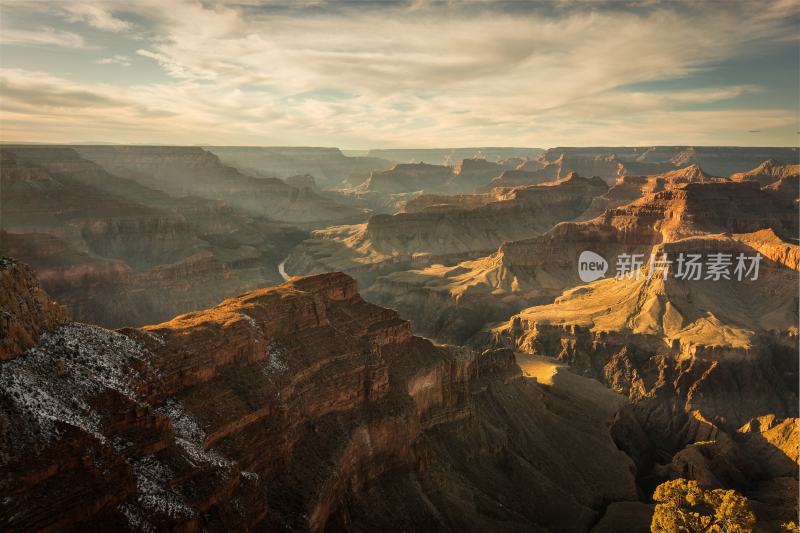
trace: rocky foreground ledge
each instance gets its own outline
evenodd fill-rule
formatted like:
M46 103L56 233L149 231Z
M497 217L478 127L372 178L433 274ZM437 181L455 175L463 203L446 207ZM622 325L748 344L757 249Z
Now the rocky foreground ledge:
M612 429L626 423L625 434L640 432L631 416L589 400L565 395L523 376L510 349L476 351L437 345L411 334L409 324L392 311L364 302L350 277L336 273L302 278L226 300L217 307L180 316L164 324L115 331L69 321L63 309L46 299L26 265L4 260L0 275L2 302L0 384L0 527L4 531L74 530L191 531L267 530L272 531L411 531L584 531L600 527L609 516L636 529L647 529L649 507L637 502L634 462L613 443Z

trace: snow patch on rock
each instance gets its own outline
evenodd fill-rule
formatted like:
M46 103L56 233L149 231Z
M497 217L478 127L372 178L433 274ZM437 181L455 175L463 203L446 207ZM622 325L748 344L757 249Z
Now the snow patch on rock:
M288 354L288 350L276 342L272 341L267 345L266 350L267 360L263 366L265 375L270 376L285 373L288 369L287 358Z
M127 336L95 326L73 323L42 335L38 345L0 367L0 392L10 400L11 408L25 418L31 420L46 442L61 435L60 424L74 426L94 436L103 443L106 439L100 432L100 417L91 406L91 399L109 391L114 391L137 403L140 385L147 380L137 368L147 373L155 373L149 362L151 355L144 347Z
M156 409L170 419L175 436L176 443L184 450L195 465L202 464L212 464L218 467L227 467L233 463L214 451L205 449L204 445L206 438L206 434L199 426L196 419L186 410L182 404L170 398L164 406Z
M138 503L146 510L166 515L172 518L190 517L194 516L194 512L184 501L182 497L169 486L169 482L174 476L172 470L166 465L157 460L154 456L148 455L139 459L132 465L136 478L138 497Z

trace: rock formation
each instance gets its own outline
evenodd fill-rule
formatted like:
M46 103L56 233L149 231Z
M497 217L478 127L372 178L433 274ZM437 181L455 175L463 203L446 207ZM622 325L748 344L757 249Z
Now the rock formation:
M611 502L635 502L634 463L615 446L610 428L625 410L623 398L609 391L571 394L558 383L547 387L521 373L510 350L473 351L435 345L411 334L408 322L359 298L353 280L339 273L300 279L230 299L212 309L183 315L163 324L116 332L73 322L44 332L36 345L0 363L0 422L15 431L0 435L0 527L6 531L81 529L128 531L173 530L267 530L586 531ZM3 269L0 276L19 276L20 270ZM2 280L1 287L22 287L18 282Z
M487 254L504 242L528 237L542 233L561 221L573 219L587 208L592 199L607 189L600 179L587 179L573 175L549 186L533 186L494 190L484 195L438 196L423 195L407 203L408 212L391 215L374 215L366 225L343 226L316 231L293 251L286 264L287 273L300 275L330 271L344 271L355 277L366 287L377 274L442 261L450 263Z
M448 184L453 177L453 171L452 167L440 165L432 165L425 163L401 163L394 166L389 170L371 173L369 177L361 187L367 192L386 194L391 193L405 193L424 190L433 192L446 190Z
M316 189L316 182L313 176L309 174L304 174L300 175L294 175L284 178L284 181L291 186L300 189L307 188L312 189Z
M683 168L651 176L620 176L607 193L595 199L589 209L581 215L580 219L587 220L600 216L606 209L623 206L649 194L691 183L725 182L725 178L711 176L705 172L696 164L692 164Z
M37 344L41 334L69 321L65 308L49 300L39 286L34 274L28 266L6 257L0 256L0 360L9 358Z
M450 192L459 192L470 193L483 189L488 182L497 176L503 173L505 168L503 163L499 162L498 163L490 162L485 159L477 158L464 159L454 166L454 176L451 180Z
M410 318L420 333L449 342L465 342L489 322L501 320L527 306L550 302L564 290L581 284L577 268L579 256L585 250L594 251L607 259L611 269L615 268L615 258L625 252L649 255L654 245L699 235L727 233L745 234L768 229L761 237L787 242L798 232L794 208L783 205L755 183L713 181L688 183L648 195L625 206L607 210L604 214L590 221L561 223L543 235L504 243L495 254L453 265L440 264L421 269L409 270L379 277L364 293L368 298L382 305L391 305L404 316Z
M681 253L722 253L755 255L757 242L764 256L757 279L679 280L671 273L643 269L641 278L605 279L565 291L553 304L529 307L493 330L495 337L528 353L549 355L605 383L611 389L628 396L636 406L637 416L655 447L650 456L638 458L639 472L652 468L651 478L689 477L711 487L735 487L757 503L763 520L781 522L796 513L797 495L780 487L797 487L797 454L792 448L798 437L797 401L798 356L797 347L798 301L796 290L800 250L769 231L753 235L708 235L684 238L657 246L654 253L676 257Z
M800 164L788 165L790 164L782 164L773 159L768 159L756 167L746 172L742 172L731 175L730 179L734 181L756 181L763 187L769 186L782 179L794 178L795 180L800 179Z
M512 169L504 171L487 184L485 188L490 190L499 187L512 187L526 185L535 185L550 182L557 180L558 173L559 169L554 166L548 166L547 169L527 170L523 168ZM530 162L526 162L521 167L527 167Z
M622 166L614 154L600 155L590 157L576 156L569 156L562 154L552 159L543 158L525 162L516 169L507 171L489 184L489 187L502 186L510 186L526 184L538 184L565 178L572 173L590 177L599 177L611 185L624 172Z
M2 146L0 253L23 261L0 258L0 428L0 530L277 531L648 531L653 487L676 476L743 493L758 518L757 531L775 531L798 514L798 284L800 266L796 148L643 147L554 148L543 155L523 149L477 149L397 152L394 167L332 149ZM676 257L729 257L728 275L681 279ZM580 278L578 261L587 250L605 271L595 282ZM629 276L614 276L626 254L641 254L642 265ZM759 258L757 273L734 270L740 257ZM666 272L650 262L651 256L671 259ZM113 331L71 319L111 326L136 326ZM287 217L294 227L268 217Z

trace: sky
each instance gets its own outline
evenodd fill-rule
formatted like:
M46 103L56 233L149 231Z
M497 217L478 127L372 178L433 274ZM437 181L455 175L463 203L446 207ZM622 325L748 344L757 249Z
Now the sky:
M182 0L68 1L3 2L0 6L0 140L57 143L101 142L189 145L262 145L335 146L347 149L423 147L496 146L733 145L750 146L797 146L800 127L800 0L749 1L509 1L248 1L220 3Z

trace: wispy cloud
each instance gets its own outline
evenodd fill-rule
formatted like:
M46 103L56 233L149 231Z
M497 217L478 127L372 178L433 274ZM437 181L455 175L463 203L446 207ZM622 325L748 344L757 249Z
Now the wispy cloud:
M119 65L125 67L131 66L131 58L125 55L120 54L116 54L110 57L106 57L96 60L96 63L103 65Z
M44 26L36 29L11 28L0 31L0 43L4 44L38 46L50 46L70 48L89 48L81 35L72 32L57 30L51 27Z
M129 22L121 19L114 16L111 10L103 7L97 3L83 3L71 2L63 5L63 11L66 18L73 22L83 22L93 27L104 31L113 32L119 32L131 29L133 25Z
M727 60L750 54L765 54L796 39L797 1L784 0L768 3L578 3L566 1L534 5L436 2L358 4L238 2L232 5L179 1L162 10L156 0L142 0L124 4L63 4L74 19L113 33L128 30L133 19L146 37L125 54L110 53L91 62L130 66L132 53L163 71L169 81L139 81L134 85L111 90L98 80L50 78L36 85L40 100L63 98L63 91L84 94L81 129L97 120L99 133L113 131L113 140L193 143L216 142L251 144L320 144L354 146L505 144L553 145L558 144L731 143L743 130L792 126L797 111L764 104L757 109L739 105L703 107L767 93L771 80L722 84L709 78L708 86L642 90L640 84L698 76ZM33 80L31 72L8 72L0 92ZM51 127L55 110L49 109L46 117L30 112L31 132ZM14 120L24 129L24 93L14 96ZM107 105L117 105L125 112L109 115ZM171 115L165 130L159 110Z

